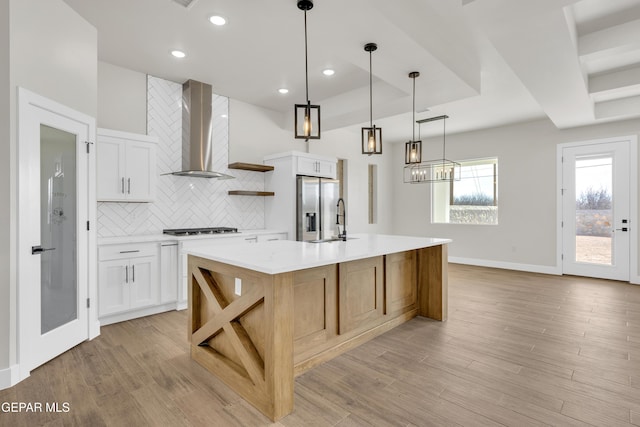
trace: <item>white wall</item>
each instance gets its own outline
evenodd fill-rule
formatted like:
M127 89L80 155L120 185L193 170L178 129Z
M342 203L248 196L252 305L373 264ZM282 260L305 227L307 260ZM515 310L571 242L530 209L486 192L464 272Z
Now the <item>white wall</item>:
M12 220L12 208L15 204L4 202L0 208L0 370L7 367L11 364L10 341L10 331L14 329L12 308L15 304L15 292L11 285L15 283L15 262L12 255L12 245L15 241L11 236L16 225ZM10 84L9 47L10 32L9 19L9 0L0 0L0 142L0 170L2 174L0 181L0 199L7 201L12 199L11 182L13 169L12 156L12 147L10 141ZM2 380L0 380L0 388L2 385Z
M267 155L294 150L328 155L347 160L346 194L348 203L348 232L368 232L387 233L391 232L391 212L390 195L392 191L392 162L385 160L391 157L391 146L384 146L384 156L365 156L361 154L360 133L343 130L323 131L321 140L306 142L294 138L291 130L280 128L284 114L235 100L229 99L229 162L262 163L262 159ZM104 127L141 133L146 133L146 128L139 130L145 123L146 119L120 116L106 111L120 108L117 97L110 100L101 99L104 93L110 90L138 94L130 98L131 103L138 105L133 110L140 110L140 94L146 91L146 82L141 78L140 73L105 63L99 63L99 127ZM378 164L378 222L373 225L368 225L368 200L367 189L368 171L367 167L369 163ZM291 119L293 122L293 104L291 110ZM109 114L110 118L103 118L103 114ZM241 173L234 170L233 174Z
M332 156L346 160L346 186L345 190L347 202L347 229L349 233L365 232L378 233L390 233L392 228L390 195L393 189L391 175L396 172L393 167L391 146L383 145L383 155L367 156L361 154L361 137L359 133L342 129L322 132L320 140L312 140L307 143L302 140L296 140L293 136L293 130L283 129L279 126L283 118L283 114L231 99L230 106L230 162L240 161L254 163L262 163L263 157L272 154L294 150ZM378 165L378 222L373 225L368 225L368 167L369 163ZM293 122L293 103L290 114Z
M140 134L146 134L147 128L147 78L146 74L138 72L103 62L98 62L98 107L97 126L101 128L113 129Z
M157 137L156 196L153 203L124 203L98 202L98 237L105 237L150 234L161 234L163 229L221 226L235 227L241 229L264 229L264 197L228 195L229 190L264 191L264 174L256 172L228 169L228 118L228 98L213 94L213 170L234 176L235 179L226 180L194 178L164 174L180 170L182 166L182 85L149 75L148 80L148 129L145 133Z
M556 268L557 222L556 205L560 178L556 176L557 144L617 136L640 134L640 122L634 120L559 131L548 119L526 123L452 135L447 136L447 158L457 160L491 157L498 157L498 171L499 226L489 226L446 224L430 224L430 185L402 184L402 175L404 144L394 147L394 166L393 203L396 207L393 212L393 233L451 238L454 242L450 246L449 256L514 266L535 271L552 271ZM424 158L439 158L441 137L423 141Z
M393 175L393 153L392 146L385 146L383 138L383 155L362 155L361 138L361 133L343 129L323 132L321 140L311 142L309 152L314 153L334 156L345 160L346 187L345 192L347 203L347 233L375 233L388 234L392 232L392 206L391 202ZM368 224L368 164L378 164L378 203L377 210L378 216L376 224Z
M293 150L307 152L307 146L304 140L295 140L291 132L281 128L279 124L282 120L282 114L278 112L259 107L236 100L230 98L229 113L229 137L230 141L229 154L229 162L261 163L264 157L271 154ZM292 103L291 120L293 120L293 105Z
M10 171L0 187L0 194L10 201L8 211L0 210L0 223L7 224L11 232L9 239L9 247L0 249L0 261L7 261L6 249L12 251L8 262L1 262L2 266L9 265L11 272L0 280L0 363L0 373L16 363L16 279L16 238L17 220L16 216L17 138L17 87L20 86L93 117L97 115L97 31L61 0L9 0L7 14L7 0L3 0L1 7L5 8L0 15L8 23L0 27L4 31L9 26L10 50L6 53L6 33L0 36L0 46L1 63L9 62L9 133ZM0 82L5 82L0 71ZM5 162L8 157L0 156ZM5 187L8 178L9 188Z

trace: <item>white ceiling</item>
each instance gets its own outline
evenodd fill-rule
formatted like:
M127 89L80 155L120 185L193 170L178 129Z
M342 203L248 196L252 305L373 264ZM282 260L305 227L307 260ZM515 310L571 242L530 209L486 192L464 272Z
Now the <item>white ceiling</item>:
M379 44L373 55L374 93L374 122L383 128L385 143L405 141L411 137L412 113L412 82L407 73L418 70L422 75L416 80L416 119L448 114L447 132L458 132L547 117L560 129L640 116L640 0L352 0L316 0L313 9L308 12L310 101L321 105L323 130L347 127L355 131L369 119L369 56L362 48L367 41ZM98 29L99 60L181 83L191 78L211 84L218 94L280 112L280 126L291 129L294 103L304 103L304 13L296 7L297 0L195 0L188 9L171 0L64 0ZM213 13L226 17L229 24L217 28L207 21ZM168 55L173 48L188 53L181 61ZM329 67L337 71L333 77L324 77L320 71ZM438 133L440 129L423 129L422 136ZM287 96L277 93L282 86L289 89Z

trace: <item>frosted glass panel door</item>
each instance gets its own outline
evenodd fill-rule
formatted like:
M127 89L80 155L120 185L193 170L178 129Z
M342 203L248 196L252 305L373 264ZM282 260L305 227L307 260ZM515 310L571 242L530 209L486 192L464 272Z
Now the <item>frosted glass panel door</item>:
M40 255L41 267L41 335L46 333L76 319L78 314L77 245L76 190L76 135L41 124L40 136L40 215L41 251Z
M612 142L563 148L563 273L629 281L629 234L630 227L629 208L629 142Z
M89 338L89 252L89 196L93 181L90 174L90 154L87 148L95 133L95 121L91 118L24 89L19 88L18 215L19 282L18 303L20 338L19 352L21 376Z

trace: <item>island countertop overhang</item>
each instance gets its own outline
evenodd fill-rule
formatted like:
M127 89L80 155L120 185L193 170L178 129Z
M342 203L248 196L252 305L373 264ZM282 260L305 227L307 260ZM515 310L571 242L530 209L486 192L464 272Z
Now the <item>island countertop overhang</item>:
M244 244L206 247L189 250L187 254L268 274L276 274L384 255L451 243L451 239L408 236L369 234L354 234L346 241L334 241L319 243L313 243L281 240L256 243L248 245Z

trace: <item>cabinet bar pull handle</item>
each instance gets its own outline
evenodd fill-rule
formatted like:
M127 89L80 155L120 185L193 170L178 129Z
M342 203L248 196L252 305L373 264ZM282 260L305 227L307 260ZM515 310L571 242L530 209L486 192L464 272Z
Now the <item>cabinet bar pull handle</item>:
M136 253L141 251L139 250L127 250L125 251L120 251L121 254L130 253Z
M127 180L127 193L130 194L131 194L131 180L129 177Z
M125 275L126 275L125 279L125 283L128 283L129 279L128 281L128 266L125 266Z
M132 265L132 282L135 283L135 265Z
M122 177L121 182L121 191L123 195L125 192L125 179L126 178Z

